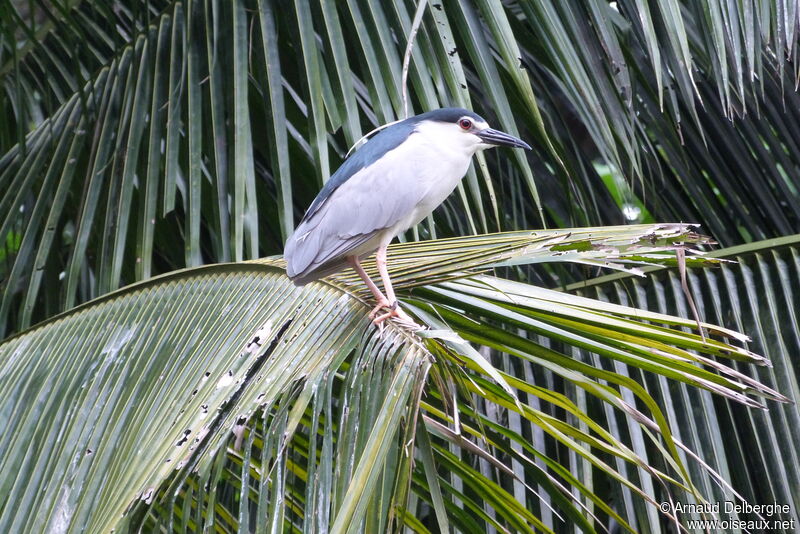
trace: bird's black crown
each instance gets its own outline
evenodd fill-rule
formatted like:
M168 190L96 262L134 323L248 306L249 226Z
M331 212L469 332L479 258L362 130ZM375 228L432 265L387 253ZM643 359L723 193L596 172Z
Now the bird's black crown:
M449 123L455 123L461 118L466 116L478 122L486 122L482 117L471 111L463 108L443 108L435 110L429 111L415 116L410 119L414 122L420 122L426 120Z

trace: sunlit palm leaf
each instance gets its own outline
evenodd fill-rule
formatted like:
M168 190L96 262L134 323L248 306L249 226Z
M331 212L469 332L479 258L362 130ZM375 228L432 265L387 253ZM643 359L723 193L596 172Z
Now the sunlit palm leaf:
M347 364L384 369L378 376L351 374L349 388L367 388L372 404L356 415L357 398L350 401L363 444L337 453L350 459L336 466L330 459L333 443L327 442L326 478L341 491L332 497L332 522L340 511L358 520L380 473L393 478L385 453L396 442L400 416L406 411L413 386L425 376L426 363L422 349L409 337L389 331L381 337L365 317L364 305L330 287L318 286L309 292L296 289L280 270L263 266L220 266L173 274L113 294L2 344L4 425L1 452L5 501L2 513L2 530L78 530L106 531L135 516L136 503L165 499L158 491L166 477L213 479L205 497L213 502L218 451L223 451L240 421L264 419L272 450L262 444L261 467L254 467L263 477L274 467L272 499L264 483L264 502L283 515L290 499L279 490L292 475L285 437L292 437L309 401L324 412L328 424L348 425L348 393L335 413L330 412L332 390L342 386L337 370L352 352L357 356ZM252 445L255 434L245 436Z

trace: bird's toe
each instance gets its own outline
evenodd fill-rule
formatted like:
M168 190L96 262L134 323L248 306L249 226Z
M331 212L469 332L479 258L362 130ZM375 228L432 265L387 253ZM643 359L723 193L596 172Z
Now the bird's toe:
M385 306L389 311L381 315L374 316L373 321L374 324L379 325L383 323L387 319L395 317L405 322L413 323L415 324L412 318L400 308L397 301L389 306ZM373 311L377 313L380 307Z
M369 314L369 317L373 319L377 317L380 311L386 309L392 309L389 301L384 299L384 300L379 301L377 305L373 308Z

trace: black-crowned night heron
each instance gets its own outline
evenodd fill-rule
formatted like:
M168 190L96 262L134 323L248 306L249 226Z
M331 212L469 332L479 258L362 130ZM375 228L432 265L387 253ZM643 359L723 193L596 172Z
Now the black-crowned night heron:
M371 291L378 303L369 315L378 323L395 316L407 319L407 315L399 309L386 265L387 246L395 236L420 222L448 197L468 170L471 158L477 151L500 145L530 149L529 145L517 138L489 127L485 120L471 111L460 108L444 108L417 115L384 128L347 159L328 181L310 206L296 230L286 243L285 252L288 276L298 285L303 285L343 269L349 265L357 272ZM376 251L376 262L385 290L385 295L370 278L359 261Z

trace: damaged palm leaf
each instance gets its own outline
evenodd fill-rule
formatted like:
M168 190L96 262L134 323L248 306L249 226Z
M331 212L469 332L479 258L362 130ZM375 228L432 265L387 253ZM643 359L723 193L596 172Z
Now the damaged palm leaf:
M0 529L88 530L269 531L295 528L335 532L381 532L404 525L423 533L445 523L470 532L472 524L526 532L559 530L560 525L577 525L591 533L608 517L627 527L632 518L603 500L599 489L587 484L580 468L595 469L649 504L654 483L703 498L688 475L687 462L697 464L673 434L658 405L638 383L615 371L571 357L570 350L585 349L604 361L621 362L755 407L762 399L785 400L779 393L710 359L714 357L765 363L757 356L724 340L742 340L735 332L705 324L709 338L683 331L695 327L692 321L581 298L480 274L499 263L609 257L617 260L644 252L650 257L705 240L679 224L504 234L400 245L392 248L392 274L411 309L430 330L415 333L391 324L379 331L367 319L369 304L347 274L297 289L283 274L281 258L188 269L122 289L6 340L0 347L0 396L6 430L0 438L1 488L9 497L0 509ZM536 379L544 368L638 427L658 454L645 458L627 437L597 423L581 404Z
M390 245L388 253L390 274L396 288L410 288L474 274L491 268L527 264L564 262L579 263L640 273L638 267L649 264L674 265L677 261L675 250L684 250L686 263L693 266L718 265L720 260L707 256L697 247L714 243L710 239L697 233L695 225L667 223L608 227L521 231ZM366 297L369 291L361 287L358 276L348 270L334 275L333 279L354 286ZM373 262L368 262L363 265L371 277L378 274ZM425 253L425 261L419 261L419 253Z

